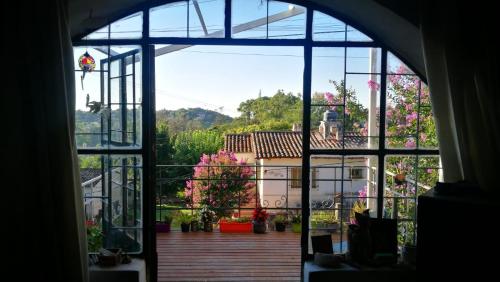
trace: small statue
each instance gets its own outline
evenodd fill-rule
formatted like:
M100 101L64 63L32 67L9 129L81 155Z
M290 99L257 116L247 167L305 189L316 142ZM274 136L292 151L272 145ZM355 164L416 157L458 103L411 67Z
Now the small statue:
M89 112L97 114L102 112L102 108L103 104L102 102L93 101L89 101L90 97L89 94L87 94L86 99L86 107L90 108Z

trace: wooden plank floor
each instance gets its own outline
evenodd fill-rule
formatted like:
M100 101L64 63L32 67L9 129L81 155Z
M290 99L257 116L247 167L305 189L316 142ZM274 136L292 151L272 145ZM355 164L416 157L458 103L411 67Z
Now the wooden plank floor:
M210 233L202 232L195 232L183 233L176 231L168 233L157 233L158 266L158 281L300 281L300 234L289 232L276 232L270 231L265 234L243 233L220 233L217 229Z

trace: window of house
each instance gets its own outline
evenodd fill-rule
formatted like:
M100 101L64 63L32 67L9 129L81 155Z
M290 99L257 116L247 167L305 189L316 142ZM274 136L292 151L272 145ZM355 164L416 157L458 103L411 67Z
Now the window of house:
M361 168L351 168L350 171L350 178L353 179L362 179L363 177L363 169Z
M300 167L293 167L289 170L291 171L290 176L291 174L291 181L290 179L291 184L291 188L302 188L302 168Z

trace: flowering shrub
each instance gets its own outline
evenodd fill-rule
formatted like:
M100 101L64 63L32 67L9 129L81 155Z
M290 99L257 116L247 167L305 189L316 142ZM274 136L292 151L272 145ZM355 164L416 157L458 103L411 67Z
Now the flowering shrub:
M204 206L213 211L220 218L231 214L230 209L236 208L237 206L246 204L251 200L252 194L252 190L255 186L255 182L254 177L255 173L251 166L247 165L244 160L237 160L234 153L222 150L215 154L210 155L202 154L200 161L194 168L193 179L186 182L185 195L188 205L193 207Z
M102 234L101 228L99 224L91 220L86 220L85 224L86 228L87 237L88 251L91 252L98 252L99 250L102 246L103 232Z
M395 71L397 74L388 76L387 102L386 117L386 126L387 138L389 147L398 148L416 148L418 143L418 147L430 148L434 148L438 146L435 126L430 101L430 95L428 87L415 75L400 75L400 73L410 73L406 66L402 65Z
M209 208L205 206L201 209L200 214L200 218L202 223L209 223L213 222L215 216L215 212L209 209Z
M267 219L269 215L265 209L263 209L260 205L254 209L252 216L252 220L256 222L265 222Z

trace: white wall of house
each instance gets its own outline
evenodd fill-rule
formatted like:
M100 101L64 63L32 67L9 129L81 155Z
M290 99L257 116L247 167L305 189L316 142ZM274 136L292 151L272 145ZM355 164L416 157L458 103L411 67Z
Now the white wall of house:
M361 158L351 159L345 161L342 179L342 160L339 158L316 158L311 160L311 166L313 169L310 176L312 187L310 195L311 202L316 202L333 201L335 196L341 193L345 196L357 196L359 190L363 189L367 184L367 179L368 171L366 167L366 158L362 157ZM288 207L294 208L301 206L301 187L293 187L292 167L301 167L301 159L297 158L283 158L281 159L265 159L261 160L261 181L259 181L261 200L264 204L268 203L269 207L281 207L285 205L284 201L288 195ZM358 174L351 178L351 169L359 169ZM312 174L314 170L315 178ZM313 178L316 179L313 183Z

